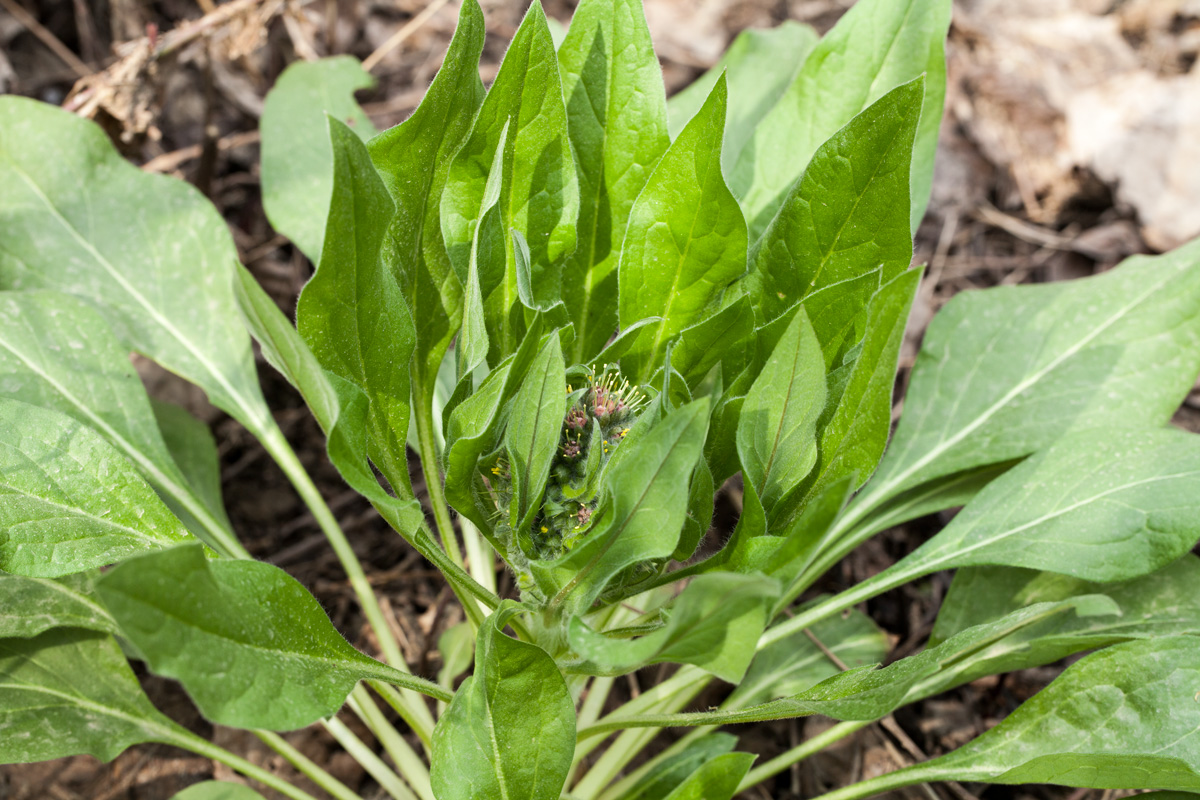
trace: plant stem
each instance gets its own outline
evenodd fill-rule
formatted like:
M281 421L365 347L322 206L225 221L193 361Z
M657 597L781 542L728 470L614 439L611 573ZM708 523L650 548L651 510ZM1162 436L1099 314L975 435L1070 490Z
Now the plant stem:
M457 540L444 491L432 424L432 413L423 407L414 410L419 450L419 455L439 535L445 552L456 563L462 566L463 558Z
M387 720L367 690L361 684L352 692L349 702L351 708L368 727L390 757L400 773L422 800L434 800L431 787L428 769L417 754Z
M257 730L253 733L268 746L291 764L300 772L337 800L362 800L361 797L340 781L309 759L274 732L263 730Z
M496 591L495 564L495 555L492 546L482 535L471 521L462 516L459 522L471 576L482 586L494 595ZM485 615L491 611L480 600L481 610Z
M818 796L811 800L857 800L902 787L942 779L940 772L936 767L930 769L924 764L915 764L908 767L834 790Z
M743 779L734 794L743 792L840 740L871 724L871 721L851 721L840 723L806 740L797 746L751 770Z
M393 708L410 727L417 736L426 752L431 748L431 737L434 724L432 717L423 701L417 696L419 707L423 709L425 713L421 719L417 719L413 713L413 709L399 689L387 683L373 680L369 682L370 686Z
M380 785L394 800L419 800L396 773L389 768L372 750L335 716L323 722L326 729L342 746Z
M340 561L370 626L375 634L386 661L397 668L405 669L405 661L395 638L385 620L377 599L367 580L361 564L331 511L278 426L273 425L260 436L263 444L283 470L309 509Z
M161 741L177 746L226 765L245 776L294 800L317 800L313 796L254 764L192 733L181 727L173 725Z

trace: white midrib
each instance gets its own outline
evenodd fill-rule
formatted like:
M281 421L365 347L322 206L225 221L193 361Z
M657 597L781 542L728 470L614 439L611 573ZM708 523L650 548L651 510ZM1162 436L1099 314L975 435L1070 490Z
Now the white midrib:
M28 173L13 160L9 158L9 163L30 189L42 202L51 215L68 231L72 238L97 261L120 287L126 291L148 314L154 321L166 331L196 359L235 403L245 416L244 422L258 435L272 425L228 380L203 351L199 349L166 317L156 308L123 276L107 258L82 236L72 223L63 216Z
M831 539L837 538L878 505L881 499L886 499L895 488L902 485L911 476L942 454L964 440L1018 396L1038 382L1061 364L1079 352L1174 277L1175 273L1168 273L1165 279L1151 285L1149 289L1118 310L1104 322L1044 366L1021 381L969 423L952 436L944 440L906 468L864 495L860 502L836 524L830 535Z

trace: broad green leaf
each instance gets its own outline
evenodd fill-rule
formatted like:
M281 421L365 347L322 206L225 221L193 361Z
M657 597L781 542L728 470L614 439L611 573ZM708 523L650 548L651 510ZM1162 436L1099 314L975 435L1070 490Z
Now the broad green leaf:
M76 629L58 628L32 638L0 638L0 731L0 764L31 763L86 753L107 762L135 743L154 742L177 744L181 735L190 735L156 710L146 698L114 638L106 633Z
M672 350L672 364L683 377L689 387L696 387L721 360L729 349L739 346L754 332L754 310L746 298L739 299L712 316L682 331L677 344Z
M618 800L661 800L691 775L712 759L730 752L737 745L737 737L727 733L715 732L704 736L690 743L680 752L663 760L653 768L625 793Z
M818 461L817 421L824 410L827 392L824 361L820 346L805 311L801 309L795 316L751 387L741 408L737 431L737 448L745 477L754 487L769 517L784 497L803 480Z
M330 117L327 123L333 151L333 184L327 236L318 268L299 296L296 313L298 330L324 368L361 388L369 398L367 442L369 456L399 495L408 491L410 486L404 441L408 432L410 379L408 367L415 345L414 323L394 275L380 260L379 252L395 209L362 141L347 126Z
M648 377L662 362L665 345L684 329L704 319L722 290L745 271L748 244L745 221L720 172L721 146L727 99L726 81L719 79L702 109L660 159L630 211L618 269L619 318L622 328L649 316L660 316L663 320L645 329L636 348L622 360L628 374Z
M378 135L368 143L371 157L397 208L380 256L399 282L416 326L417 349L412 365L413 393L419 408L431 402L440 363L460 323L464 291L461 278L451 266L441 235L440 200L453 155L465 138L484 94L477 68L484 41L484 16L475 0L461 3L457 27L441 67L420 105L405 122Z
M866 332L852 362L842 367L844 377L835 372L830 378L830 391L822 417L818 422L817 460L801 506L836 481L849 478L854 489L865 483L883 455L891 428L892 396L900 348L903 341L910 310L919 286L920 270L913 270L902 274L885 286L871 299L866 311Z
M116 633L116 624L106 609L93 598L94 574L80 573L54 580L27 577L0 572L0 597L4 598L0 611L0 638L24 638L36 636L50 629L62 627L81 628L108 633Z
M212 486L179 466L169 443L165 441L137 372L130 363L128 348L119 344L101 313L77 298L56 292L33 291L0 293L0 394L63 413L94 429L129 460L160 493L170 508L191 523L188 527L215 546L236 545L221 503L218 483L214 497Z
M1026 456L1070 431L1091 428L1157 426L1169 420L1200 370L1200 245L1195 243L1160 257L1133 257L1111 272L1069 283L1000 288L959 294L939 312L926 333L905 401L905 412L877 473L842 524L847 527L885 500L932 479Z
M887 776L889 788L933 780L959 780L1009 784L1047 783L1096 788L1162 789L1200 791L1200 706L1195 696L1200 680L1200 637L1185 636L1133 641L1101 650L1072 665L1048 687L1022 705L998 725L955 751Z
M568 689L552 658L538 647L509 637L502 632L511 607L502 607L481 625L477 640L474 674L462 684L433 732L431 780L437 800L475 800L486 797L537 800L558 800L570 770L575 741L575 709Z
M838 300L823 299L807 307L829 364L834 365L836 356L857 340L853 325L873 293L908 269L912 256L912 237L909 226L909 171L921 108L924 81L920 77L889 92L831 136L817 151L751 254L752 270L737 285L752 297L761 323L773 320L801 300L824 289Z
M792 82L819 38L810 26L787 20L773 29L748 29L739 33L720 60L688 87L671 97L668 106L671 137L677 137L687 123L697 113L723 71L726 75L730 89L730 100L723 152L723 163L731 165L753 135L754 130Z
M570 30L558 54L563 94L566 99L570 138L579 168L580 203L577 249L564 266L563 296L576 329L576 348L572 360L582 362L599 352L617 328L617 265L632 205L669 144L665 95L661 71L647 27L641 0L583 0L573 15Z
M819 146L867 107L895 87L926 74L925 92L913 156L910 222L913 231L923 215L932 182L933 159L945 92L944 42L951 17L951 0L867 0L857 3L813 49L793 82L755 128L753 135L728 168L731 186L740 199L754 240L769 225L794 182L799 179Z
M207 560L197 545L131 559L105 574L97 584L100 596L121 627L122 632L156 674L180 680L205 716L216 723L242 728L297 729L336 712L359 679L374 678L448 700L450 694L437 685L379 663L355 650L335 629L314 597L278 567L250 560Z
M613 675L625 674L650 664L667 662L693 664L726 681L737 684L754 657L755 645L767 621L771 606L778 594L778 583L761 574L746 575L714 573L700 576L693 580L667 609L665 626L635 639L610 637L595 631L577 616L568 622L568 640L582 662L571 666L571 671Z
M757 654L743 679L725 703L724 708L735 709L764 702L777 697L797 694L838 673L842 670L817 643L818 641L844 665L854 668L880 663L885 659L891 647L887 636L868 616L852 609L848 614L832 616L806 629L771 644Z
M1123 581L1153 572L1188 552L1200 537L1200 436L1173 429L1128 430L1112 429L1074 434L1039 452L988 485L944 529L892 567L870 579L871 584L896 585L917 576L952 567L1000 565L1046 570L1096 582Z
M225 509L221 483L221 471L217 446L209 426L178 405L151 398L151 406L160 432L170 454L205 509L224 526L231 528ZM186 510L167 495L164 499L172 510L187 523Z
M704 397L671 412L642 436L628 435L616 454L624 456L607 473L602 485L604 512L584 541L552 565L532 564L533 573L544 586L556 586L556 604L569 599L571 609L588 609L614 576L636 562L669 557L677 545L686 514L689 481L701 453L707 427L708 401Z
M194 785L174 795L171 800L263 800L262 795L252 789L243 785L220 781L207 781Z
M505 447L509 458L513 484L512 499L509 510L509 522L515 532L527 531L540 507L542 495L558 445L566 412L566 378L559 336L551 335L547 339L525 378L513 401L513 407L504 436Z
M1120 612L1109 615L1059 616L1000 640L959 666L934 689L940 690L987 675L1051 663L1071 654L1128 640L1183 634L1200 635L1200 600L1195 587L1200 584L1200 559L1190 554L1155 573L1117 584L1094 584L1057 574L1002 567L978 567L959 570L941 610L932 640L935 644L969 625L981 624L1025 605L1102 592L1117 604Z
M492 167L501 131L510 125L502 163L504 182L500 203L500 229L520 231L531 245L534 288L540 301L552 302L560 294L562 261L575 247L579 197L579 185L567 129L567 117L554 47L542 8L536 1L530 8L513 39L464 144L453 158L441 202L441 226L451 261L461 280L465 279L474 229L481 218L486 179ZM493 305L506 323L498 350L505 354L515 349L521 332L507 314L517 300L512 243L505 235L506 275Z
M317 61L297 61L284 70L266 97L260 122L262 141L262 198L264 209L274 229L287 236L315 264L320 263L333 191L333 157L330 150L326 114L352 127L359 137L366 139L375 133L374 127L353 97L357 90L372 88L376 82L352 56L338 56Z
M172 178L147 174L122 159L100 127L62 110L24 98L0 96L0 214L0 289L52 288L78 296L101 309L125 345L144 354L205 390L210 400L259 436L278 431L260 392L249 339L237 315L231 284L237 254L224 219L194 187Z
M711 472L705 460L699 459L692 477L689 492L688 510L682 533L671 558L677 561L686 561L694 554L698 545L711 526L714 510L714 502L716 490Z
M463 325L456 347L460 380L464 380L475 367L484 363L491 350L495 356L494 361L503 356L501 344L511 315L519 313L517 305L504 306L507 291L505 239L500 199L505 176L503 159L493 160L494 168L488 173L478 222L473 232L470 246ZM510 129L507 121L500 131L495 153L503 153Z
M96 432L64 414L12 400L0 399L0 570L32 577L56 577L112 564L132 554L167 547L193 539L136 470Z
M703 764L668 795L665 800L730 800L756 758L754 754L739 752L719 755Z

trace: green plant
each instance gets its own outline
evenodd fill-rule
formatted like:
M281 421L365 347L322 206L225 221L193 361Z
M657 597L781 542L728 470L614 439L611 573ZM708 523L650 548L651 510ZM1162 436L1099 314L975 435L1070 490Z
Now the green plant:
M410 120L376 136L351 94L370 80L349 58L291 66L269 98L263 120L263 193L268 216L318 266L290 322L241 265L220 216L192 187L133 169L94 125L28 99L0 98L0 497L0 761L17 763L85 752L107 760L135 742L167 742L214 758L292 799L309 795L172 723L143 696L126 658L179 681L214 723L251 729L334 798L357 796L274 733L321 722L393 798L728 798L900 707L977 678L1094 650L998 726L953 753L829 793L842 800L929 780L1200 791L1200 563L1189 552L1200 537L1200 439L1165 426L1200 371L1200 244L1068 284L998 288L957 296L929 326L891 446L887 446L897 355L921 271L910 268L913 228L925 210L942 99L949 0L861 0L821 42L799 25L742 35L718 69L668 104L638 0L583 0L560 48L535 2L486 93L477 74L484 22L475 0L465 0L445 64ZM381 648L381 662L352 649L303 587L278 568L250 559L224 516L209 432L180 409L150 401L128 363L133 350L191 381L256 436L292 480L344 566ZM411 675L345 535L276 425L258 389L248 331L306 401L327 436L330 461L406 541L442 570L469 620L444 636L438 681ZM938 570L958 569L927 649L882 668L887 640L855 604ZM850 550L887 526L962 505L954 522L891 568L839 594L792 605ZM816 714L842 722L763 765L716 726ZM745 505L734 532L714 555L696 559L720 483L741 472ZM613 710L607 705L614 678L653 663L679 664L669 678ZM437 536L411 490L406 444L421 455ZM735 686L718 710L685 710L714 677ZM390 765L333 715L345 704L375 734ZM518 576L520 599L496 596L494 554ZM630 768L666 725L694 730ZM213 783L180 798L254 797L252 790ZM375 698L398 713L411 737L394 729Z

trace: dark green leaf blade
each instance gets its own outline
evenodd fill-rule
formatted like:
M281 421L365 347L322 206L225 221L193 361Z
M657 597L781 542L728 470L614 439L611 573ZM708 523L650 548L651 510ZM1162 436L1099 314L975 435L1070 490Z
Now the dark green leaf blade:
M513 407L504 438L513 480L513 496L509 511L509 523L515 531L527 531L537 512L563 427L563 420L566 413L566 376L560 341L558 335L550 335L532 365L513 401Z
M937 136L945 93L944 41L952 13L950 0L873 0L857 3L810 53L795 80L755 130L745 148L729 164L730 183L743 205L753 239L766 229L793 183L800 177L818 147L864 109L888 91L925 73L926 83L912 171L911 229L915 229L928 201Z
M154 673L180 680L205 716L217 723L244 728L297 729L336 712L359 679L375 678L448 700L450 694L434 684L383 665L357 651L336 631L316 600L299 583L275 566L248 560L206 560L199 547L181 547L127 561L104 575L98 584L99 595Z
M173 743L179 732L186 733L149 704L114 638L107 634L87 630L58 628L32 638L0 639L0 726L0 764L28 763L87 753L103 761L110 761L131 745L147 742Z
M259 437L276 428L262 397L248 336L236 313L231 284L237 253L223 217L194 187L171 178L146 174L123 159L98 125L56 108L21 97L0 96L0 184L6 187L0 198L0 288L51 288L73 294L101 309L122 342L203 388L213 403L232 415Z
M618 268L619 320L623 328L647 317L658 316L663 320L646 328L635 348L623 360L627 373L645 378L662 363L665 346L685 328L702 320L722 290L745 271L748 243L745 220L720 171L721 147L727 100L727 87L724 79L719 79L700 113L690 123L662 157L631 209Z
M231 529L224 505L218 447L209 426L181 406L151 398L151 405L160 433L170 455L205 509L224 526ZM188 509L167 495L164 499L172 510L187 524Z
M353 127L359 137L366 139L375 133L375 128L354 99L354 91L374 87L375 81L352 56L338 56L317 61L297 61L285 69L265 98L261 121L263 206L274 229L287 236L315 265L321 261L333 188L333 158L330 151L326 120L327 114Z
M719 755L705 763L671 792L664 800L730 800L736 792L738 786L754 762L756 756L750 753L737 752Z
M78 573L55 580L27 577L0 572L0 597L4 597L4 604L0 608L0 639L33 637L53 628L66 627L80 628L108 633L116 633L116 623L106 609L93 597L95 576L91 573Z
M564 266L563 295L577 334L573 361L582 362L598 353L617 328L617 265L631 208L654 167L669 145L666 104L662 75L645 20L641 0L584 0L574 13L568 35L557 53L567 107L570 139L579 165L580 201L577 249Z
M0 570L35 577L56 577L111 564L129 555L194 540L132 466L96 432L63 414L12 400L0 399L0 528Z
M324 368L360 387L369 399L367 444L370 457L399 495L410 487L404 441L408 433L410 378L408 366L416 344L413 319L393 274L382 263L378 254L395 209L361 139L345 125L330 117L328 127L333 149L333 183L327 236L318 268L299 296L296 313L298 330Z
M530 800L558 800L570 770L575 738L575 709L567 686L550 656L536 646L510 638L502 632L510 609L503 607L485 621L478 633L474 674L462 684L434 730L431 779L437 800L476 800L480 798L526 798Z

